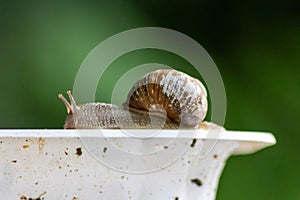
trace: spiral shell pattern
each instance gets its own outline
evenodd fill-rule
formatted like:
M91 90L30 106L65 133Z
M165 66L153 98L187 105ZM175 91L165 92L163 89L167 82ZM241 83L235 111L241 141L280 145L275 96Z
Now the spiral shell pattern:
M202 122L206 115L207 111L207 93L203 84L198 80L184 73L174 70L159 70L148 73L139 80L136 83L131 90L124 105L126 107L131 111L144 114L149 112L154 113L158 116L166 112L167 118L181 124L179 126L188 127L197 127L201 121Z

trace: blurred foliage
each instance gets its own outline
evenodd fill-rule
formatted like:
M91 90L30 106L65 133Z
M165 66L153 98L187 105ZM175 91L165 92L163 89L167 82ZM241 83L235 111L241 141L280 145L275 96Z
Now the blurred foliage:
M299 103L300 95L300 15L298 2L238 1L229 2L221 1L182 2L138 1L41 1L29 0L27 1L0 1L0 128L61 128L66 114L64 106L57 98L57 94L72 88L77 71L88 53L100 42L112 35L128 29L146 26L156 26L170 28L188 35L198 41L210 54L218 66L223 78L227 94L228 108L225 126L230 129L270 131L277 137L278 145L253 155L231 157L222 176L217 199L300 199L299 187L300 151L299 117L300 109ZM125 71L139 64L151 62L165 63L179 69L187 62L165 52L149 50L141 52L133 52L118 59L107 71L99 84L96 98L100 101L109 102L114 84ZM186 72L193 73L191 68L184 68Z

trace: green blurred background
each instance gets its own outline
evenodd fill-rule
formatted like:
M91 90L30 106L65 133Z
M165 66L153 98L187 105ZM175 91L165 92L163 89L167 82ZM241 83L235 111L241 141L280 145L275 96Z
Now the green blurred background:
M216 63L222 75L226 89L228 104L225 126L229 129L267 131L274 133L278 141L277 145L253 155L231 157L221 178L217 199L300 199L300 136L299 132L300 64L300 3L292 0L280 3L265 1L234 1L230 2L218 1L169 2L151 1L116 1L112 2L96 1L40 1L28 0L26 1L0 1L0 128L61 128L66 114L64 106L57 98L57 94L72 88L77 71L87 55L97 44L110 36L128 29L147 26L155 26L173 29L188 35L200 43L209 53ZM135 65L151 62L159 62L179 68L184 65L186 61L164 52L149 50L133 52L118 59L106 73L97 90L97 101L109 102L114 84L122 74Z

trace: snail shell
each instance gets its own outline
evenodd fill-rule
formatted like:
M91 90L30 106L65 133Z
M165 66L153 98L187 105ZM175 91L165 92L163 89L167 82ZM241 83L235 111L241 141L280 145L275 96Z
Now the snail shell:
M195 127L205 118L207 111L207 96L206 89L200 81L187 75L187 74L174 70L156 70L158 71L151 72L142 77L133 87L129 93L125 106L128 106L130 111L137 112L146 112L152 110L156 110L156 112L166 112L168 119L172 120L184 126L191 127Z
M204 86L200 81L191 77L184 73L174 70L157 70L147 74L137 81L130 91L126 101L121 107L115 105L103 103L89 103L78 106L75 101L70 91L67 92L70 100L70 104L60 93L59 98L63 101L67 109L68 115L65 122L64 128L153 128L165 128L172 129L182 127L194 128L199 126L205 117L207 112L207 94Z

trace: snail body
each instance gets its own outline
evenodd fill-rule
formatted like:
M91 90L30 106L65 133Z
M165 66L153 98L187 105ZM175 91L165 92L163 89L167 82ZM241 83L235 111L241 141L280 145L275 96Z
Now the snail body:
M137 81L130 91L126 101L122 106L117 106L112 104L100 103L89 103L78 106L75 101L70 91L67 92L70 100L70 104L60 93L59 98L63 101L67 109L68 114L64 126L65 129L76 128L129 128L133 129L138 128L159 128L176 129L181 127L188 128L197 128L206 116L207 110L207 93L202 83L198 80L184 73L174 70L157 70L147 74Z

